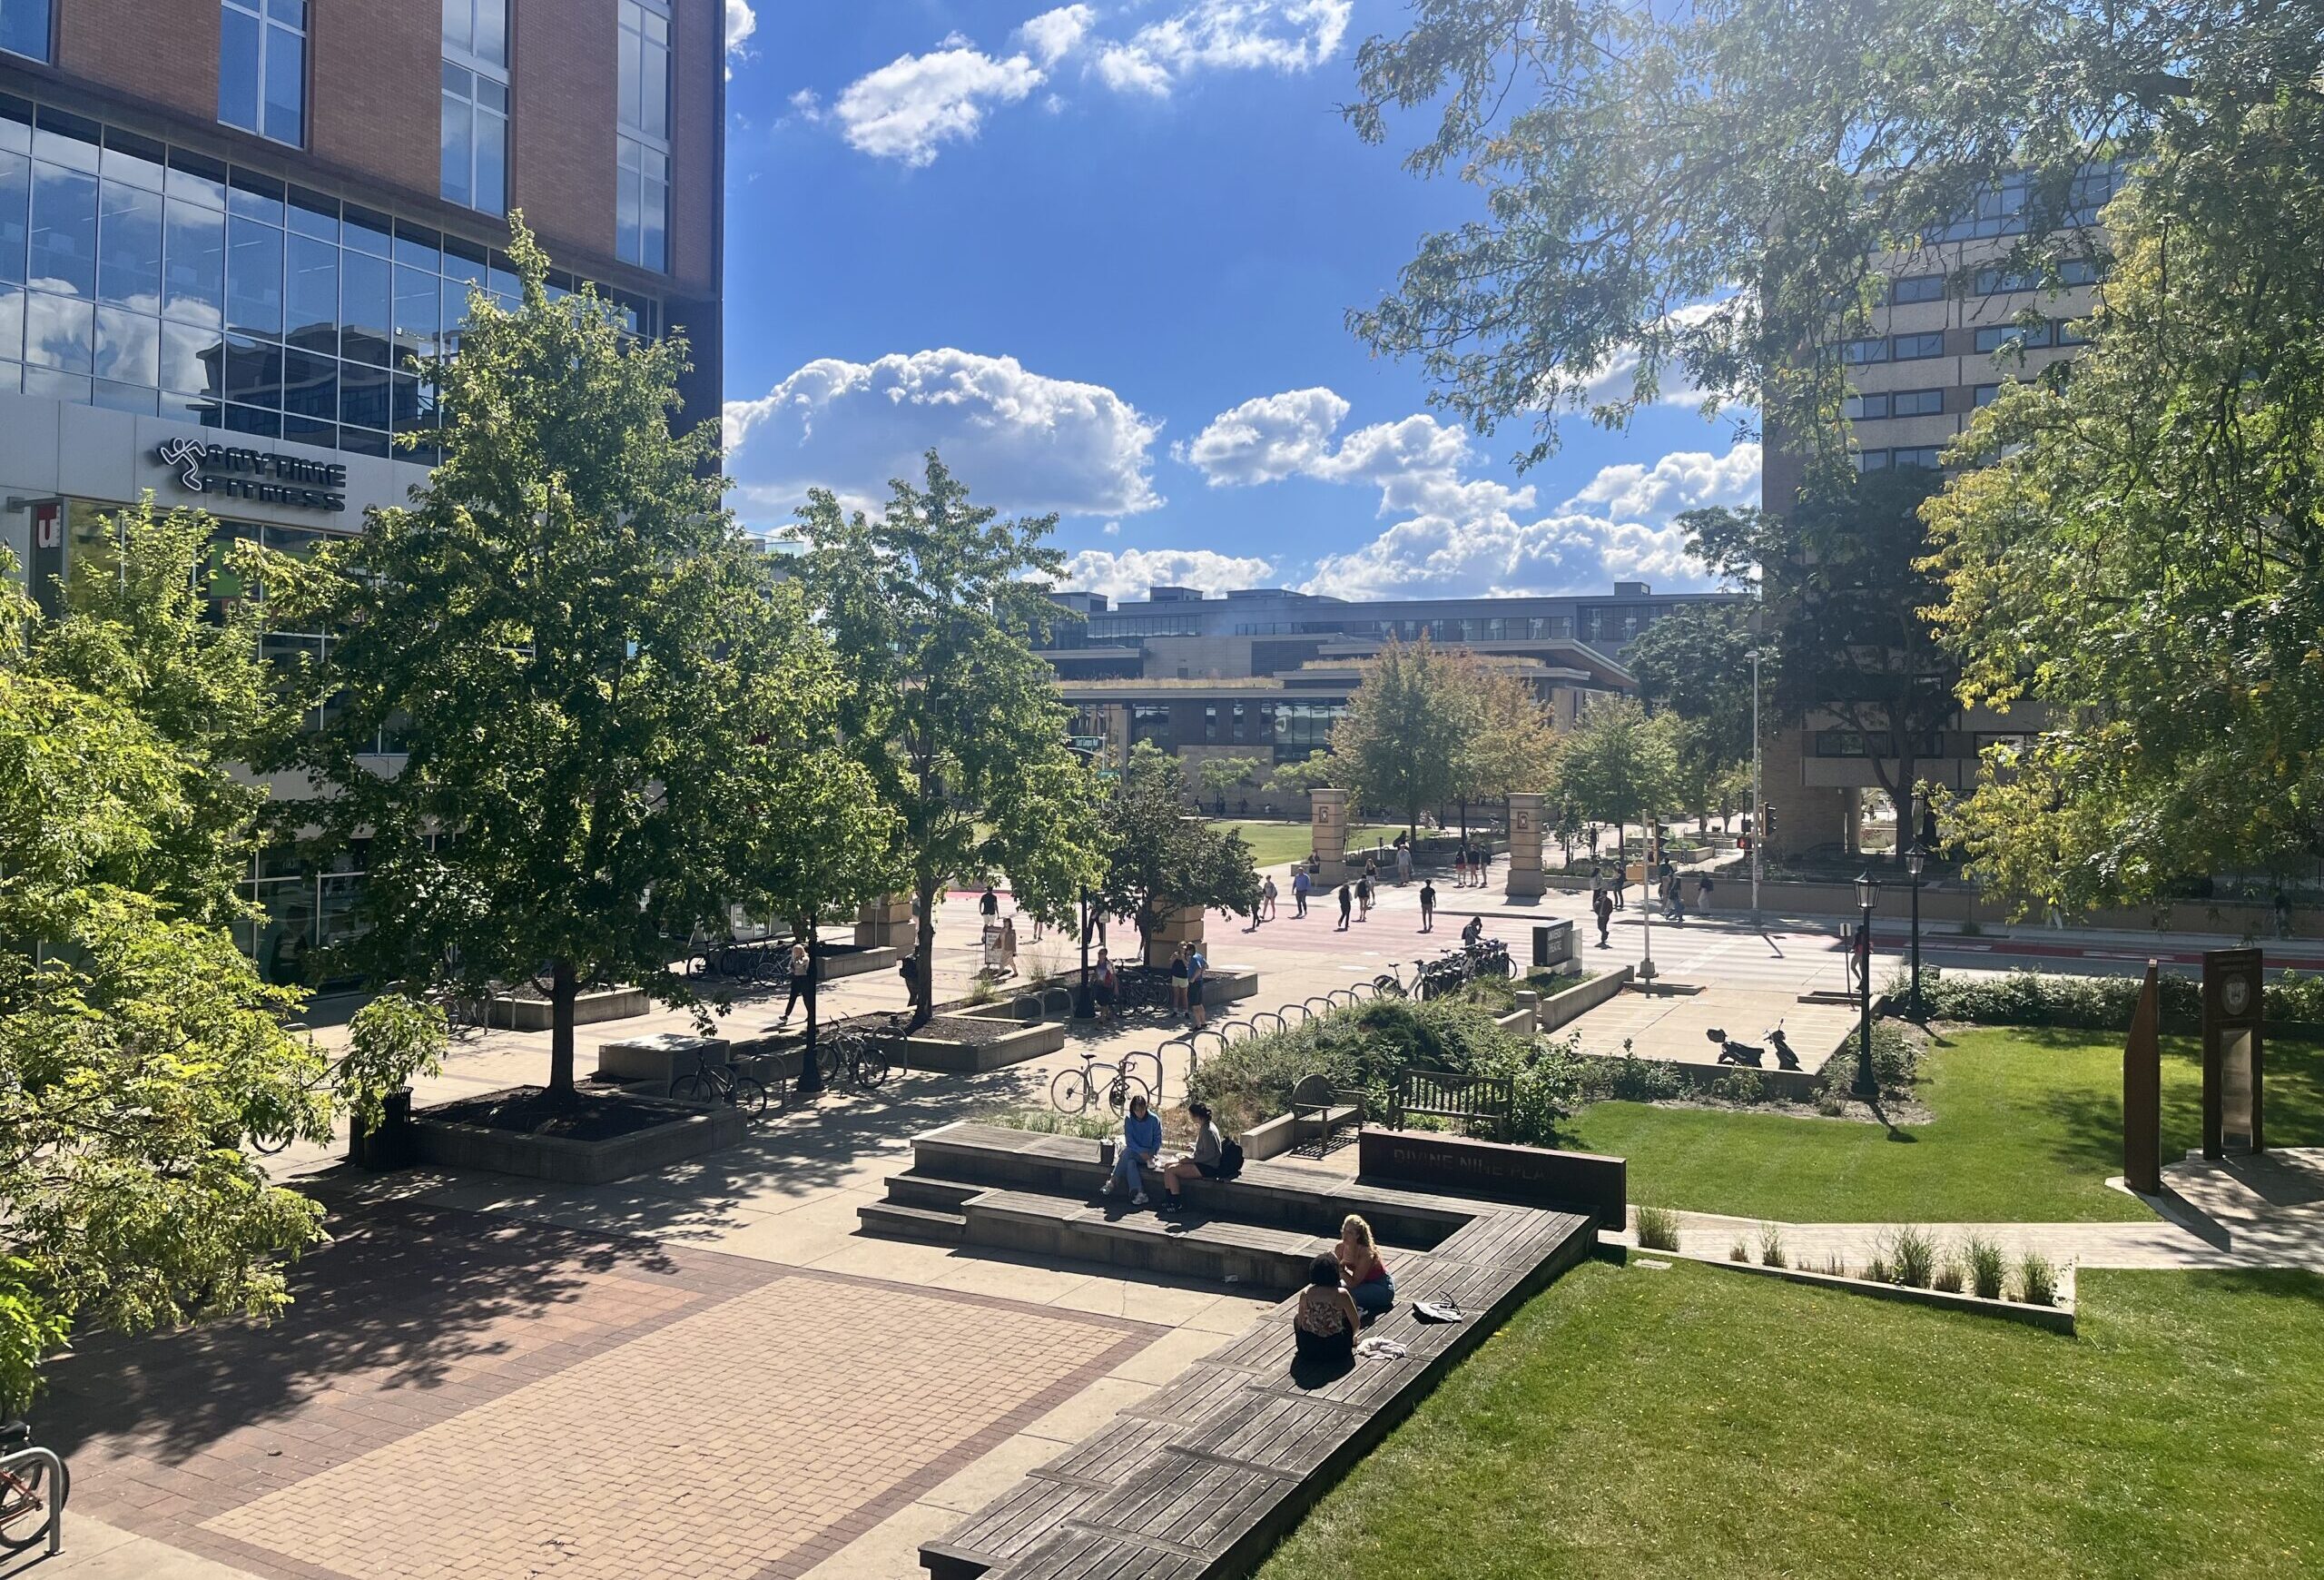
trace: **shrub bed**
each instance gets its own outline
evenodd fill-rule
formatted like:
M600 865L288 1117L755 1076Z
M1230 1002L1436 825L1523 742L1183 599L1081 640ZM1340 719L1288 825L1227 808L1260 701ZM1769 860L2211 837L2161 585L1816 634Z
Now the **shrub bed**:
M2141 988L2140 978L2060 974L2020 968L1999 977L1950 977L1924 969L1922 996L1931 1018L1980 1024L2005 1024L2112 1032L2128 1031ZM2263 988L2264 1012L2270 1023L2324 1023L2324 976L2289 973ZM2196 979L2167 974L2160 978L2164 1029L2189 1032L2201 1029L2201 987ZM1891 983L1891 1001L1901 998L1907 984L1901 975Z
M1289 1110L1293 1091L1303 1078L1321 1071L1335 1088L1364 1090L1374 1111L1384 1111L1398 1071L1410 1066L1512 1079L1513 1106L1509 1141L1530 1145L1554 1145L1556 1124L1571 1111L1579 1089L1581 1062L1570 1042L1536 1044L1495 1024L1488 1006L1473 1000L1427 1002L1383 998L1313 1019L1282 1032L1252 1037L1204 1062L1190 1085L1190 1098L1210 1103L1223 1130L1232 1134Z

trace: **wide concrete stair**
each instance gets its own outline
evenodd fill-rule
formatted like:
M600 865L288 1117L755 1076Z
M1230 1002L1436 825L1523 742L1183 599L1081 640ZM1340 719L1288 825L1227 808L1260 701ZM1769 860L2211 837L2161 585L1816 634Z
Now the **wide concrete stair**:
M1091 1141L975 1124L956 1124L917 1139L912 1169L888 1180L885 1200L858 1209L865 1233L1104 1264L1173 1277L1208 1279L1275 1293L1299 1289L1315 1256L1333 1248L1346 1213L1362 1212L1385 1246L1413 1250L1429 1249L1470 1221L1466 1213L1403 1193L1373 1190L1305 1170L1252 1163L1236 1180L1190 1182L1184 1213L1170 1218L1102 1194L1108 1174Z

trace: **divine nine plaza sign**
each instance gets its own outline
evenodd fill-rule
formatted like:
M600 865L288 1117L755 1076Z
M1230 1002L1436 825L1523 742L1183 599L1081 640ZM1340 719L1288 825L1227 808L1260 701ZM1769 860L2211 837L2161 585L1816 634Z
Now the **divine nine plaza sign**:
M244 448L173 438L155 447L155 457L162 464L173 469L180 486L190 492L238 499L325 512L343 512L347 508L345 466Z

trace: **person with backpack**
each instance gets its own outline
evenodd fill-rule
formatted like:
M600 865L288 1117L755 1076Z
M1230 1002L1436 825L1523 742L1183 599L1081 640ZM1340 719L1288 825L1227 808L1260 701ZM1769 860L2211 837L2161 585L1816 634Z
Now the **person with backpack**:
M1465 845L1456 846L1453 858L1455 887L1466 887L1468 883L1468 859Z
M1614 907L1610 894L1601 887L1593 894L1592 909L1595 916L1599 935L1599 948L1610 948L1609 933Z
M1365 875L1359 879L1355 890L1358 907L1357 920L1368 922L1369 910L1373 895L1373 878L1368 868Z
M1162 1171L1167 1198L1160 1210L1173 1213L1180 1207L1183 1184L1193 1179L1226 1179L1239 1171L1240 1144L1227 1142L1216 1126L1211 1108L1206 1103L1198 1101L1188 1104L1187 1111L1196 1126L1194 1150ZM1230 1168L1230 1145L1234 1150L1231 1155L1234 1167Z

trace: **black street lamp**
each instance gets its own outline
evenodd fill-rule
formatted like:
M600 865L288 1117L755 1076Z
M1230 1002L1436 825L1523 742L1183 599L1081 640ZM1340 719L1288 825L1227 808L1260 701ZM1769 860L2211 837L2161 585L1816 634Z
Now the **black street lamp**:
M1860 913L1856 953L1860 974L1861 1014L1857 1068L1852 1093L1868 1103L1877 1100L1879 1090L1872 1056L1872 919L1881 886L1866 874L1860 875L1855 884Z
M1090 985L1089 942L1091 928L1089 893L1084 886L1079 894L1080 964L1079 981L1073 1012L1076 1018L1086 1021L1095 1018L1096 1009Z
M1922 881L1927 860L1927 851L1916 841L1905 854L1905 864L1911 882L1911 953L1910 1018L1917 1022L1922 1016L1919 904Z

